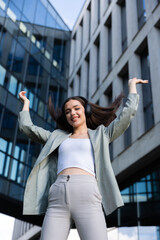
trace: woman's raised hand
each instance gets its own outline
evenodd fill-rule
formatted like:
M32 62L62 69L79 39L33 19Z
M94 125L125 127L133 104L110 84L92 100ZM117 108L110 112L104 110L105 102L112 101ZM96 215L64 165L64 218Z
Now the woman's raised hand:
M28 111L29 111L29 107L30 101L29 100L25 95L26 91L21 91L19 94L20 101L24 104L22 111L25 111L23 110Z
M145 80L134 78L132 79L131 79L128 81L129 93L137 93L136 86L136 84L144 84L148 83L148 80Z
M25 96L26 92L27 91L21 91L19 94L20 101L23 103L28 100L29 102L29 99Z

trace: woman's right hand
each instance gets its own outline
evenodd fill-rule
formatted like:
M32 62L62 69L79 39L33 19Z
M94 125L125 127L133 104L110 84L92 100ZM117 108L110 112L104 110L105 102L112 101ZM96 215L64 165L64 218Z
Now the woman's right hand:
M20 101L24 104L23 107L22 111L29 111L29 107L30 103L29 99L25 96L26 91L21 91L19 94Z
M27 101L29 101L29 99L25 96L26 92L27 91L21 91L19 94L20 101L23 103Z

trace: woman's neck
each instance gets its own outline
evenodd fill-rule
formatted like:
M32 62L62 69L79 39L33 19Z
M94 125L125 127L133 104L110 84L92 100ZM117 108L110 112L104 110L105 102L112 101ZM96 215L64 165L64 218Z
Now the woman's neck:
M88 129L89 128L85 127L80 128L82 127L74 129L73 130L72 136L79 137L88 137Z

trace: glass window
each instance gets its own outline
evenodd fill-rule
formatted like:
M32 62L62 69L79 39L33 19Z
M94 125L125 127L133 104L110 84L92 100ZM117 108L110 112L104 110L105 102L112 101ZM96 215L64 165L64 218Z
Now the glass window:
M1 58L2 54L4 47L4 45L5 41L4 43L6 33L4 29L2 33L1 32L0 46L0 56Z
M10 77L9 89L8 89L12 94L16 95L16 92L18 83L17 79L13 76Z
M154 124L154 117L153 108L152 95L151 86L150 69L150 61L148 53L148 48L144 48L146 49L141 53L141 65L142 79L148 79L149 81L149 82L146 87L146 85L144 85L142 89L143 93L143 99L144 115L144 119L145 129L146 131L151 128Z
M44 104L40 99L38 107L38 113L42 118L44 114L44 108L45 108Z
M10 179L15 181L16 180L17 172L18 162L16 160L12 159L11 169L10 178Z
M13 61L12 71L19 72L21 72L22 71L22 67L25 54L25 49L19 44L17 44L15 53Z
M0 65L0 84L3 85L4 83L4 82L6 71L7 70Z
M157 238L157 236L156 227L154 226L139 226L138 228L139 236L138 240L159 240L159 238Z
M8 55L7 68L10 69L12 62L13 56L15 51L16 43L15 39L13 39L12 42L11 48L9 54Z
M119 240L129 239L127 240L131 239L138 240L138 231L137 227L128 227L130 228L124 227L120 227L122 228L118 228L118 236L119 234L118 240Z
M39 2L38 0L38 6L37 4L36 11L35 22L36 24L44 26L46 21L46 11L47 11L45 7L40 0Z
M17 181L18 183L24 185L26 179L25 178L25 173L24 175L26 168L25 170L26 166L23 164L19 164L18 170Z
M29 58L27 73L30 75L37 75L38 71L39 64L38 63L35 59L35 57L34 59L31 55Z
M18 9L21 10L23 6L23 0L19 0L13 1L15 0L10 0L11 2L15 4ZM25 0L27 1L29 0Z
M0 150L1 150L5 152L7 151L7 146L8 142L4 139L2 138L0 138Z
M15 146L14 155L15 158L19 159L20 150L19 146Z
M10 161L10 157L8 156L6 160L5 168L4 175L6 177L8 177L9 165Z
M145 0L137 0L137 5L138 19L138 26L139 28L145 23L146 19L146 13Z
M23 13L28 20L32 23L33 23L33 18L34 20L36 6L37 0L25 0L24 4Z
M9 4L7 11L7 13L9 16L13 21L18 20L20 20L21 14L19 10L17 8L14 3L10 1ZM18 0L14 1L17 2L17 1Z
M26 151L25 150L21 150L20 156L20 160L21 162L25 162L26 156Z
M5 160L5 154L1 152L0 153L0 174L4 173L3 172Z
M49 12L47 13L46 26L48 27L55 28L56 26L56 20Z
M31 92L29 92L29 96L30 104L30 108L33 108L34 96L35 95Z

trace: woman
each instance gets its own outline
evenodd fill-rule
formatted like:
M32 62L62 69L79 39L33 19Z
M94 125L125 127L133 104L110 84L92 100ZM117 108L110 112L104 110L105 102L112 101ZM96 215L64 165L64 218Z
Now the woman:
M110 161L108 144L123 133L129 125L137 110L139 98L136 89L136 84L143 83L147 83L148 81L135 78L128 80L129 94L123 110L119 116L113 121L115 117L115 112L118 108L121 97L106 111L101 107L102 116L107 111L106 115L106 119L100 117L101 113L95 120L95 113L93 104L87 102L84 98L80 97L71 98L67 99L62 108L62 113L57 118L52 110L53 117L61 128L54 131L52 133L34 125L30 119L29 110L29 101L26 97L24 91L20 92L19 97L24 104L23 109L19 115L19 129L34 141L45 144L36 162L28 179L25 191L24 200L24 214L45 214L41 236L41 240L63 240L67 239L72 222L74 221L79 234L82 240L95 240L99 239L103 240L107 240L107 231L102 205L106 215L110 214L117 208L123 206L123 202L113 171ZM91 126L91 130L88 126Z

